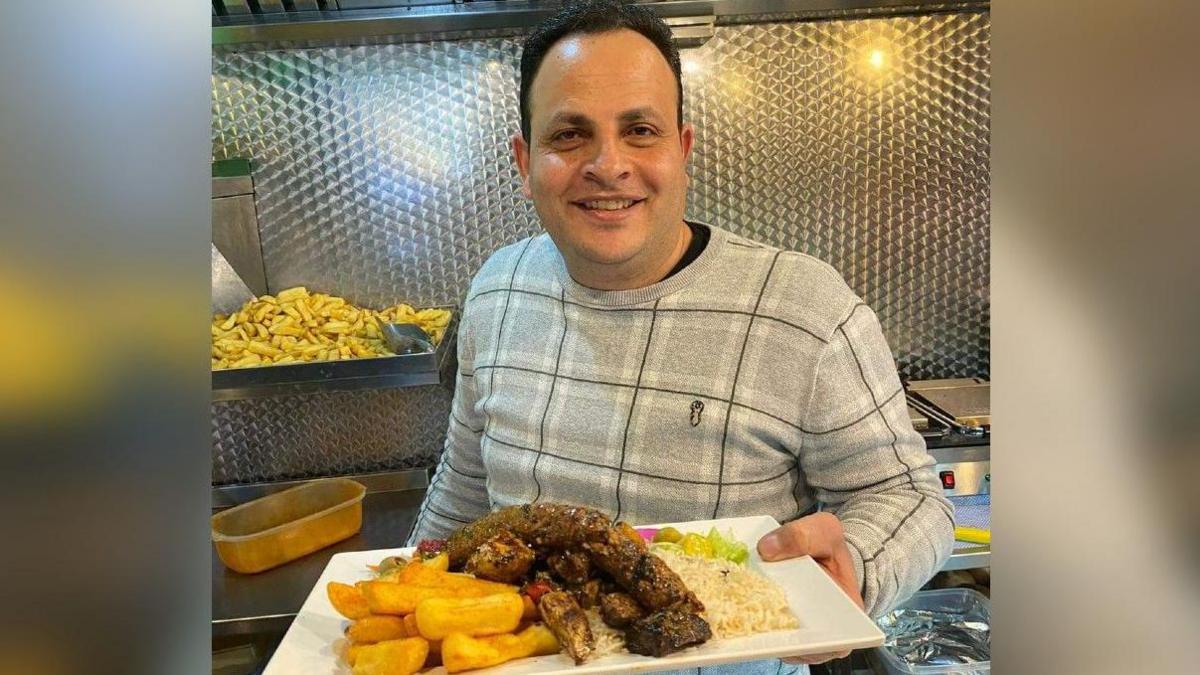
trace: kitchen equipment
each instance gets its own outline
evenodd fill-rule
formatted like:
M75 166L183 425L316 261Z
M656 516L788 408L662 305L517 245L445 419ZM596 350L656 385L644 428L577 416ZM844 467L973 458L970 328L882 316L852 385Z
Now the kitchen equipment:
M221 561L229 568L242 573L256 573L279 566L354 535L360 530L362 522L362 500L367 490L362 484L345 478L333 478L314 481L246 503L213 515L211 519L212 538Z
M938 411L944 413L957 424L969 428L990 428L990 383L977 378L918 381L909 382L907 388L911 405L916 398L918 404L925 403L935 407Z
M908 408L909 415L913 425L913 428L918 431L926 431L930 429L929 418L916 409L909 405Z
M212 371L212 401L223 401L291 395L438 384L453 363L456 345L453 335L457 327L458 313L454 307L447 307L451 312L451 320L443 338L435 348L429 342L429 338L417 325L397 324L398 343L389 349L402 349L394 356L294 363L216 370Z
M875 659L889 675L973 675L990 673L990 600L968 587L919 592L878 620L887 637L884 644L871 652Z
M211 195L211 241L235 272L255 296L268 294L268 288L256 207L254 182L251 173L251 163L245 159L227 159L212 163Z
M255 296L220 251L215 244L211 244L211 308L214 313L230 314L237 311L246 302Z
M413 324L383 323L380 328L389 350L398 355L431 352L436 351L428 335L418 326Z
M990 495L990 383L977 377L906 382L906 396L910 409L929 416L928 429L920 433L925 437L927 448L936 461L935 469L945 494L951 496Z

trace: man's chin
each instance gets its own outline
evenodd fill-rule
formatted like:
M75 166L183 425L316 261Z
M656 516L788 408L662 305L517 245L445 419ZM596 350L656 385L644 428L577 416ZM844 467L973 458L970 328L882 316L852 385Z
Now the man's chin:
M600 266L612 266L625 264L634 259L644 246L642 241L628 240L619 233L613 233L609 236L599 237L590 240L570 242L570 249L574 258L588 264Z
M590 265L607 267L618 266L628 263L636 256L636 251L612 250L604 250L587 249L576 251L576 257Z

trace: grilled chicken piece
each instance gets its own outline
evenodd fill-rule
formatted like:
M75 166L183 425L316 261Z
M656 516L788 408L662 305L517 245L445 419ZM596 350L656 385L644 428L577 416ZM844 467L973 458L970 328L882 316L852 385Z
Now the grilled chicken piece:
M645 612L631 596L622 592L615 592L602 595L600 600L601 616L603 620L608 626L618 629L623 629L645 616Z
M543 620L553 633L567 653L572 657L577 665L583 663L592 653L595 643L586 614L571 594L563 591L553 591L542 596L538 604L538 609Z
M466 561L463 570L480 578L505 583L513 583L522 578L534 563L535 555L532 549L508 531L502 530L477 548Z
M711 638L711 630L706 621L694 613L679 609L665 609L636 622L625 631L625 644L629 652L656 657L660 657L693 645L701 644Z
M584 583L591 577L592 565L587 553L581 550L575 551L564 551L553 554L547 557L546 562L549 569L563 581L570 585L580 585Z
M650 611L655 611L676 606L696 612L704 611L704 606L673 571L659 558L642 549L615 528L610 528L601 541L588 542L584 546L598 567L613 577L640 605Z
M452 569L459 569L477 548L502 530L507 530L538 552L577 549L583 542L601 539L609 529L611 522L607 516L594 509L558 504L528 504L503 508L460 528L449 537L446 547Z

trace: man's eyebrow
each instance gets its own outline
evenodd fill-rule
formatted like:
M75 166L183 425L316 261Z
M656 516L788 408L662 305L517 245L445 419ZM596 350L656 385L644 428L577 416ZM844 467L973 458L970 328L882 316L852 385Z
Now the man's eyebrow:
M647 120L657 120L659 116L653 108L649 107L641 107L625 111L619 115L619 121L624 124Z
M590 126L591 122L584 114L561 111L554 114L550 120L550 126L562 124L574 126Z

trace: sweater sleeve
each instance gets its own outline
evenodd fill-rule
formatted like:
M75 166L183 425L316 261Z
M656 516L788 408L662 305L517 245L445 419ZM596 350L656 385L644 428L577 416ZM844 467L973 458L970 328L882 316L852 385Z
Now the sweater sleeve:
M458 341L458 365L455 388L444 448L409 538L408 545L414 545L424 538L444 538L460 526L484 515L490 511L486 480L486 472L481 455L481 439L485 420L476 411L477 388L473 368L473 345L467 307L460 322Z
M867 612L872 616L880 616L912 594L941 568L953 548L953 507L943 493L922 437L913 429L893 359L874 312L859 302L836 328L821 353L804 425L805 435L800 460L808 482L820 500L840 519L855 566Z

